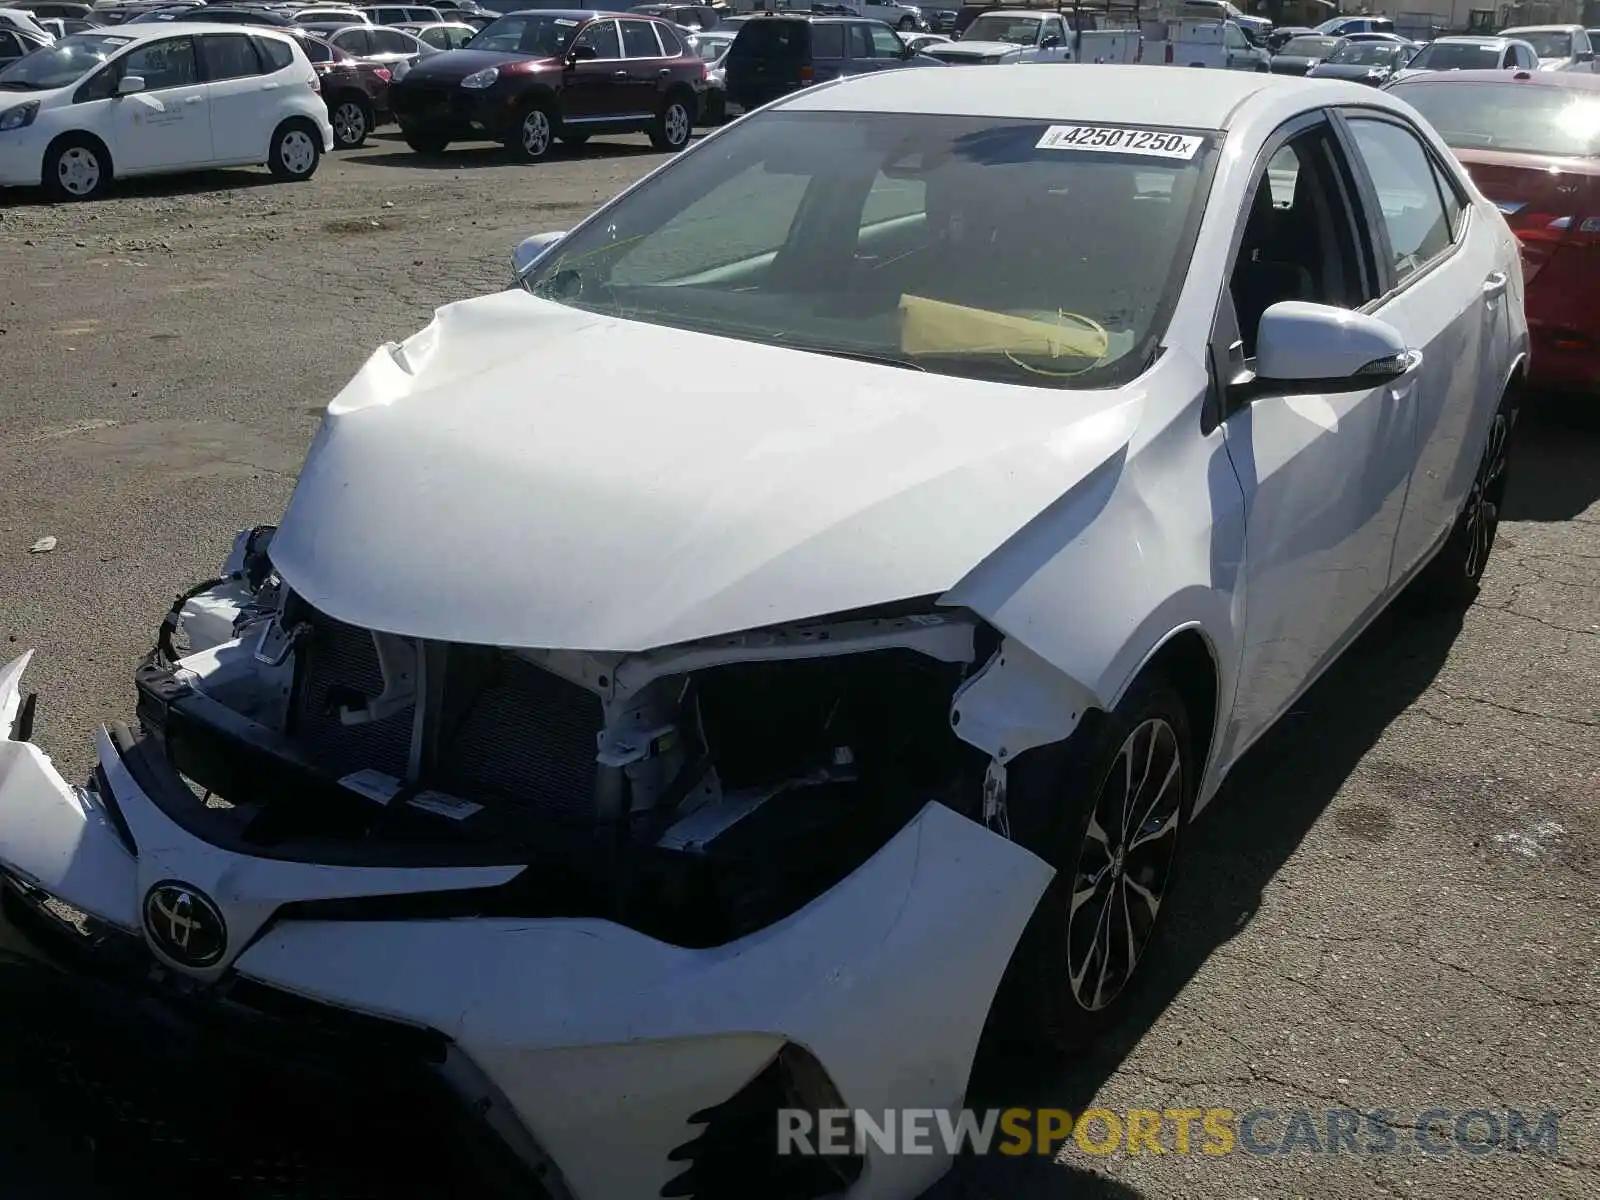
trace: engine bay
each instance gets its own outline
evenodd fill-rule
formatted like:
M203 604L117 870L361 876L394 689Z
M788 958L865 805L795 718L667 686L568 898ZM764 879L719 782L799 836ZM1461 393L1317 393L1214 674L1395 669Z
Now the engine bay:
M179 595L137 677L140 731L117 738L131 772L168 816L207 841L259 857L364 865L527 864L513 882L490 890L337 901L294 915L345 919L437 915L602 916L680 946L718 945L768 925L806 905L873 855L931 800L977 818L990 758L953 731L952 700L1000 644L998 634L969 614L916 602L635 653L505 648L419 640L355 627L317 610L275 573L270 556L272 526L241 534L223 574Z

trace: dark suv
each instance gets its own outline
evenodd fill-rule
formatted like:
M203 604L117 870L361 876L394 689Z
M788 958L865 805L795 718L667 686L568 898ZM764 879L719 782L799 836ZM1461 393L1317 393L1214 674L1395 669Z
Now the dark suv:
M419 153L439 154L450 141L488 137L502 142L515 154L529 162L546 158L556 139L577 148L595 134L647 132L658 149L682 150L698 117L706 76L705 61L689 48L670 23L649 17L574 10L530 10L503 15L484 28L464 49L437 54L420 62L391 86L390 103L407 143Z
M810 18L798 16L759 16L743 22L724 60L727 101L732 112L748 111L807 85L843 76L906 67L945 66L940 61L912 52L888 23L862 18Z

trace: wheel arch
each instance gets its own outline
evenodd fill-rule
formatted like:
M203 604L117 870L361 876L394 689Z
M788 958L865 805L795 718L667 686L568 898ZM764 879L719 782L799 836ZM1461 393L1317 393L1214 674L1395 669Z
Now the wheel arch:
M106 173L108 178L115 178L115 158L103 138L89 130L75 127L58 133L47 144L41 160L41 181L43 181L44 166L63 143L71 141L86 141L94 145L106 164Z
M1189 622L1173 630L1149 651L1111 702L1113 708L1139 679L1150 673L1157 673L1177 690L1190 721L1191 747L1197 767L1196 787L1206 778L1212 752L1217 742L1218 722L1224 707L1222 701L1223 674L1214 642L1199 622Z

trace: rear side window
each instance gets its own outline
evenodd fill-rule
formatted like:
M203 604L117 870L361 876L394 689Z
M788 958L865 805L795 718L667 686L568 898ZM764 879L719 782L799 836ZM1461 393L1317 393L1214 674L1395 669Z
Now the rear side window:
M219 81L260 75L261 66L253 46L253 40L246 33L234 34L207 34L200 38L201 56L207 80Z
M291 47L286 43L274 38L257 37L252 39L265 69L269 73L285 69L293 63L293 53ZM331 57L325 48L313 43L306 43L308 55L314 49L322 52L325 57Z
M417 49L414 41L404 33L396 30L382 29L375 29L366 32L374 53L413 53Z
M622 33L624 56L631 59L660 57L661 49L653 30L651 23L637 20L625 20L620 22Z
M331 47L321 41L303 40L301 45L309 61L313 63L318 63L334 61L334 53Z
M343 31L335 35L332 40L333 44L353 55L359 56L371 53L371 45L369 41L367 31L363 29L352 29Z
M815 25L812 30L812 53L816 60L836 60L845 58L843 25Z
M763 17L745 22L728 53L729 59L758 58L767 62L792 63L804 62L809 58L810 36L814 31L809 21L787 21L772 17ZM826 28L820 25L816 29Z

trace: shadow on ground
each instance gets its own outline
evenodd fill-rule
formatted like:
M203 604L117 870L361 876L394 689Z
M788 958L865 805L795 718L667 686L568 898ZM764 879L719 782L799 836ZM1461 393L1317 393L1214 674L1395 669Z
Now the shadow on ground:
M581 147L571 147L558 143L543 161L525 162L499 143L484 141L454 143L440 154L423 154L410 150L396 131L386 136L378 134L352 160L364 165L429 170L459 170L519 164L534 168L550 163L583 159L626 159L665 153L638 139L628 142L613 141L602 138L591 139Z

